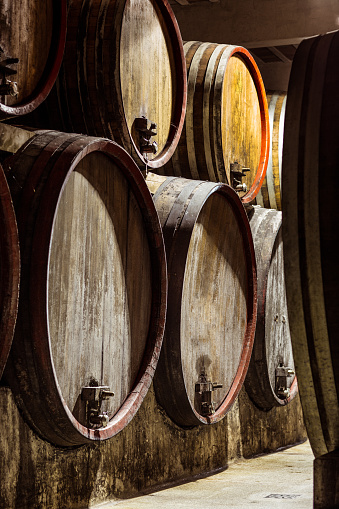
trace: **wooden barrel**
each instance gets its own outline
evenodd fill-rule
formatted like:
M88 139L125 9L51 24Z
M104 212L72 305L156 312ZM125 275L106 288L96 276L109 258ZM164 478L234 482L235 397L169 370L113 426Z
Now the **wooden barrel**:
M252 355L245 383L247 393L255 404L264 410L268 410L275 406L282 406L287 404L294 398L298 391L298 387L295 372L287 309L283 257L282 226L282 215L279 211L266 209L259 207L254 207L250 214L250 223L253 239L257 266L258 284L258 307L256 331Z
M259 70L250 53L244 48L237 46L190 41L184 44L187 70L187 109L185 123L178 146L171 160L162 172L168 175L182 176L188 178L223 182L239 188L238 192L244 202L251 202L257 193L265 176L269 152L269 127L266 94ZM243 168L250 169L243 172Z
M66 34L66 0L3 0L0 5L0 74L1 78L0 91L0 119L29 113L45 100L55 81L61 64L64 49Z
M254 338L256 315L256 271L254 250L248 219L242 204L235 191L225 184L205 182L173 177L164 180L154 195L154 200L163 230L168 264L168 308L164 341L154 382L157 399L173 421L181 426L190 426L215 423L224 417L234 402L244 381L249 362Z
M66 131L86 133L93 136L103 136L114 140L126 149L134 158L138 164L155 168L163 165L171 156L178 142L183 124L186 105L186 72L182 41L177 21L167 0L99 0L73 0L68 11L68 27L64 58L58 80L48 99L31 121L33 125Z
M267 208L281 210L281 186L282 176L281 178L284 127L286 104L286 92L275 91L267 93L270 130L270 149L266 175L262 185L256 197L256 203L261 206Z
M197 2L205 1L209 1L213 3L213 2L217 2L220 0L169 0L170 4L175 5L177 4L182 5L189 5L193 4Z
M284 216L283 231L287 300L296 371L307 432L316 457L339 448L339 343L337 337L339 322L338 296L339 272L337 249L338 212L337 191L339 184L339 149L337 131L339 119L339 75L337 62L339 57L339 31L306 40L299 45L293 61L287 96L283 158L283 186L282 207Z
M20 259L18 235L14 210L10 193L5 175L2 167L0 164L0 379L1 379L12 342L17 313L19 288L20 266Z
M6 376L28 421L41 436L58 445L66 446L110 438L126 426L136 413L146 394L152 380L162 342L166 308L167 284L165 254L160 224L150 193L136 164L120 146L109 140L78 135L46 131L30 139L6 164L7 174L15 200L22 259L22 275L17 324Z

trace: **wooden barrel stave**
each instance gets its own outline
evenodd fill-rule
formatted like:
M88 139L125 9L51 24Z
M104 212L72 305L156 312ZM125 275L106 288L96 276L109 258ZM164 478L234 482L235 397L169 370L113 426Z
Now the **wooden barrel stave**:
M8 162L7 175L19 177L13 189L20 233L23 267L18 323L6 376L28 421L41 436L58 445L66 446L110 438L126 426L136 413L151 383L161 346L166 306L166 270L161 230L151 197L138 168L122 148L107 140L49 131L35 136ZM88 424L82 387L106 385L115 392L114 398L102 402L101 411L109 413L108 427ZM138 259L133 258L132 252L138 253Z
M263 207L274 209L281 210L281 179L282 158L285 114L286 106L286 100L287 96L285 92L274 91L267 93L270 130L270 151L266 175L262 185L256 197L256 203Z
M335 309L335 305L329 301L325 302L324 293L326 288L322 273L323 267L329 269L327 255L328 249L334 249L331 240L327 243L323 244L325 230L320 232L320 216L323 212L320 200L318 206L313 205L321 198L318 194L322 188L321 177L323 170L328 171L323 159L323 148L318 137L313 134L316 125L320 133L322 128L330 130L322 116L324 112L317 98L326 96L326 86L328 59L331 50L338 56L338 47L335 51L335 35L319 39L315 52L309 94L309 107L305 126L304 179L304 244L306 264L303 268L303 277L307 278L308 283L307 288L303 287L304 306L308 315L307 332L309 338L313 336L312 343L309 347L313 358L312 367L316 390L318 407L321 416L324 437L328 448L339 448L339 406L336 375L334 373L331 347L336 341L330 334L327 309ZM331 266L332 272L329 288L338 281L338 271L335 263ZM331 193L327 198L329 205L325 206L325 217L333 208L334 203ZM318 185L311 185L309 178L316 181ZM331 167L332 177L335 178L335 173ZM337 75L329 73L331 79Z
M2 95L0 103L0 119L27 114L31 112L41 104L47 97L57 77L62 60L66 36L66 0L55 1L51 0L45 1L37 0L33 2L25 0L19 3L6 0L0 5L0 18L2 62L9 58L18 58L19 62L11 64L4 64L7 69L17 71L14 75L9 74L8 81L17 83L18 94L10 95Z
M65 54L60 77L45 105L29 120L42 127L58 127L64 124L74 132L81 132L96 136L103 136L114 140L126 149L140 166L160 167L170 158L178 142L183 124L186 106L186 82L185 63L179 27L169 4L163 0L107 0L103 2L99 0L75 0L70 5L68 16L70 26L67 35ZM157 135L150 140L158 143L158 153L144 152L139 146L139 134L135 125L135 119L144 116L157 124ZM54 111L53 105L60 103L60 111Z
M245 383L247 392L256 405L265 410L269 410L274 406L282 406L287 404L294 398L298 391L297 379L294 375L286 377L286 387L289 391L288 395L281 395L277 392L276 377L277 369L280 364L294 372L294 365L287 309L283 262L282 227L282 214L278 211L255 207L250 216L250 222L256 256L258 279L258 310L256 332L251 360Z
M223 418L231 407L242 385L249 361L254 333L256 309L256 286L254 252L247 217L238 197L230 187L220 184L176 178L163 178L149 174L147 178L148 186L152 182L155 203L163 229L168 264L169 284L168 309L164 343L155 377L155 389L158 400L174 422L183 427L214 423ZM194 387L203 371L214 382L222 383L223 387L215 390L215 410L208 415L202 415L199 400ZM228 227L220 234L221 223L214 220L217 209ZM239 318L227 321L227 316ZM231 296L233 286L236 295ZM230 289L228 294L225 287Z
M20 259L18 235L16 220L10 193L4 172L2 166L0 166L0 230L1 234L0 251L0 279L1 283L0 300L0 307L1 311L0 322L0 379L1 379L11 347L16 320L18 303L20 270Z
M335 208L335 199L331 188L325 185L321 176L325 172L334 183L337 177L335 167L338 162L337 152L326 143L338 116L338 107L334 90L338 83L337 73L331 67L338 54L338 32L304 41L297 51L291 74L286 111L283 162L283 210L288 211L283 226L285 253L286 286L294 354L306 427L314 453L319 456L337 448L339 443L338 419L339 415L336 362L332 355L335 351L335 339L330 318L337 315L334 303L324 298L327 292L331 292L338 282L338 271L331 252L336 247L333 243L333 232L328 230L328 221Z
M260 74L252 57L243 47L191 41L184 44L187 63L188 95L185 125L178 147L171 160L159 171L163 174L220 181L231 184L230 164L238 161L244 168L249 166L251 170L242 180L247 186L247 192L238 191L244 202L250 202L257 193L265 176L268 154L269 128L266 96ZM243 85L243 89L239 92L239 83Z
M189 170L189 166L188 153L186 149L186 128L183 128L178 143L176 150L172 153L171 163L173 171L173 175L180 176L187 178L191 178L191 174ZM186 72L188 72L191 64L192 59L194 55L199 44L199 42L195 41L185 42L183 47L186 57ZM163 175L163 168L159 168L158 172ZM188 112L186 104L186 109L185 118L187 118Z
M321 147L319 175L324 171L329 171L329 181L331 185L332 200L327 200L326 185L319 185L319 201L322 205L319 211L319 221L321 248L321 256L326 259L322 267L322 273L327 324L329 336L331 356L337 394L339 394L339 355L336 335L338 320L338 314L335 306L337 291L339 284L339 277L335 250L332 246L333 234L336 230L337 224L335 211L336 207L336 191L338 184L338 152L333 147L337 147L335 131L332 127L336 125L339 113L339 107L337 96L338 77L335 65L338 54L338 35L333 40L328 58L326 70L326 82L323 93L322 113L319 142ZM323 153L327 154L326 161L322 159ZM336 98L333 105L333 97Z

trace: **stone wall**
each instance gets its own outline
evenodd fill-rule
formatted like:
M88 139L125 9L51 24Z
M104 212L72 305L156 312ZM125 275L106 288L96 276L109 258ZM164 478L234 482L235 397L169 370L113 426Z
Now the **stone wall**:
M2 385L0 394L0 509L31 509L82 508L111 499L127 498L171 484L180 482L227 468L232 461L274 451L305 440L306 434L303 423L300 403L298 396L287 406L262 412L251 403L243 388L230 413L216 425L183 429L175 425L157 404L152 387L137 415L123 431L109 441L82 446L74 449L64 449L56 447L39 438L24 421L17 408L11 390Z

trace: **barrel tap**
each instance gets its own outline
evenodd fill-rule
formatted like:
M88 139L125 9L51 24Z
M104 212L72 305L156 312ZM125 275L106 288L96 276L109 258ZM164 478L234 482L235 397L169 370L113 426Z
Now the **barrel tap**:
M151 137L157 135L156 128L157 130L157 125L153 122L151 122L144 116L135 118L134 124L134 128L139 132L139 149L142 154L146 154L146 160L147 158L147 154L151 153L156 154L158 150L158 146L156 141L151 142Z
M0 96L6 96L8 95L16 97L18 94L18 87L16 82L8 80L7 77L13 75L17 74L17 71L7 66L14 64L17 64L19 60L18 58L14 58L6 57L0 61ZM4 51L0 46L0 59Z
M242 182L242 178L246 176L246 172L250 172L250 168L242 167L236 160L235 162L230 164L231 181L231 185L236 191L241 192L239 191L246 192L247 190L247 184Z

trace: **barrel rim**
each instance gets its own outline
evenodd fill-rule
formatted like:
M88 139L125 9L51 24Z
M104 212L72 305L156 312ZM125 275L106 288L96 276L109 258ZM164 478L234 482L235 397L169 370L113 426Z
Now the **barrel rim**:
M80 445L89 441L109 439L122 430L132 419L140 407L151 384L161 349L166 311L167 284L166 261L161 229L153 201L139 168L125 150L113 141L101 138L95 138L79 135L69 135L74 138L54 163L51 172L44 186L44 193L39 202L32 239L32 258L29 268L29 293L28 302L31 316L30 335L32 344L30 348L36 347L35 353L39 354L34 360L36 375L49 391L48 397L40 396L47 408L41 409L50 419L52 414L55 428L53 431L44 424L34 422L31 414L29 418L42 436L51 442L63 446ZM137 198L150 246L153 294L152 299L150 323L145 349L138 373L130 393L110 421L106 428L91 429L79 423L63 399L55 372L48 328L48 294L48 266L53 227L59 201L64 188L70 175L81 159L96 150L110 157L122 172L130 185ZM30 193L29 184L25 185ZM34 314L37 307L41 310Z
M13 339L18 307L20 274L20 254L18 233L15 214L10 192L2 166L0 164L0 229L1 233L0 254L0 268L1 294L0 298L1 310L0 333L0 379L1 379L10 350Z
M261 148L259 166L254 180L250 189L240 198L243 203L250 203L255 197L257 195L266 175L269 154L270 142L270 137L269 120L268 107L265 88L260 71L254 59L249 51L245 48L241 46L231 46L229 53L228 60L233 56L238 56L242 59L249 70L253 79L257 93L260 108L261 126Z
M305 138L305 116L307 115L314 62L321 36L317 36L302 41L298 48L294 58L288 87L285 120L285 135L283 153L282 181L284 192L282 196L282 210L289 210L283 222L283 240L286 247L284 261L286 276L286 291L289 310L289 317L296 369L300 376L299 380L300 396L306 428L314 454L318 456L327 452L327 426L323 426L323 419L327 418L325 410L318 408L317 381L314 376L311 358L313 353L309 351L311 340L308 336L307 321L304 299L305 295L302 265L306 262L303 258L303 250L305 249L303 208L300 204L304 198Z
M24 115L29 113L36 109L46 98L51 90L56 80L62 62L66 39L67 15L67 0L53 0L53 23L51 45L45 69L33 93L22 102L14 106L9 106L5 105L0 102L0 118L2 119L14 116Z
M160 154L150 160L143 156L137 147L134 141L124 117L123 122L126 132L124 137L129 139L133 149L133 155L138 164L143 163L148 167L153 169L162 167L172 156L178 144L184 124L187 100L187 83L186 64L181 34L179 26L171 6L167 0L153 0L164 18L165 24L172 44L174 68L177 70L176 79L176 88L172 95L175 99L175 104L170 125L170 131L165 145ZM118 88L121 100L122 108L124 109L122 98L121 85ZM120 41L121 24L118 36ZM120 46L120 42L117 42L117 50ZM119 65L120 56L118 56L117 61ZM126 9L124 5L123 11Z
M165 337L171 336L171 344L168 348L165 339L162 352L166 352L167 348L177 351L177 357L181 360L181 348L180 313L185 270L188 251L186 248L189 244L194 226L204 205L210 196L216 192L228 199L244 237L244 241L248 244L244 250L248 275L247 310L247 324L244 336L240 361L229 391L213 415L205 417L196 411L187 395L184 377L182 371L182 365L180 361L180 368L176 367L177 374L180 379L180 386L177 382L171 385L172 392L176 392L178 401L183 402L180 409L181 415L177 414L174 409L165 409L172 419L181 426L189 426L201 424L213 424L221 420L229 411L233 405L244 382L250 360L254 339L257 308L257 287L255 254L250 227L246 212L238 195L229 185L222 183L195 181L198 186L207 188L206 195L201 201L193 216L189 214L193 227L179 235L180 229L176 230L169 252L166 244L168 263L169 284L168 289L168 312L166 326ZM175 278L171 279L171 273L175 274ZM180 250L183 258L177 254ZM154 383L159 384L160 381L156 379ZM183 243L183 234L186 238ZM186 179L188 184L191 181Z
M282 212L274 209L270 209L259 207L254 207L254 211L250 219L250 226L255 213L258 212L257 220L262 216L261 222L260 222L253 237L256 254L260 248L260 255L262 252L262 243L256 244L255 239L257 238L261 239L265 238L265 248L263 254L260 259L261 263L257 263L258 285L258 306L256 330L253 347L253 353L251 358L245 385L247 393L256 406L264 410L268 410L275 406L277 407L287 405L298 393L298 385L296 374L290 387L290 395L287 399L282 399L278 397L272 385L268 371L267 358L266 327L266 306L267 302L266 298L268 277L272 261L272 254L276 244L279 233L282 240ZM269 235L263 233L262 227L274 224L274 230L269 232ZM262 382L258 385L255 380L260 377ZM257 352L259 359L254 359ZM251 387L255 382L255 388ZM270 243L266 244L268 238Z
M330 325L327 321L329 311L325 298L326 288L323 284L323 275L326 270L326 251L331 252L332 246L323 241L328 233L320 230L331 211L331 194L324 199L324 188L321 180L322 170L328 166L330 177L333 162L331 149L327 160L328 146L325 141L330 136L329 131L323 132L326 127L329 108L333 111L335 119L338 115L337 101L330 105L331 95L326 95L337 80L335 72L330 79L329 72L338 53L339 32L335 31L302 41L294 57L289 84L285 123L286 127L283 154L283 210L289 210L283 224L284 241L287 248L284 267L289 270L286 286L295 354L296 369L299 374L300 393L305 423L312 448L316 457L338 447L338 420L339 412L336 382L331 350ZM330 274L335 282L337 274ZM335 265L328 263L332 270ZM335 76L333 83L329 86L330 82Z

